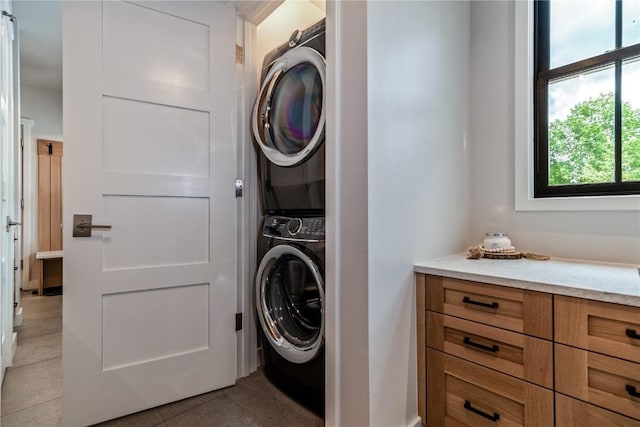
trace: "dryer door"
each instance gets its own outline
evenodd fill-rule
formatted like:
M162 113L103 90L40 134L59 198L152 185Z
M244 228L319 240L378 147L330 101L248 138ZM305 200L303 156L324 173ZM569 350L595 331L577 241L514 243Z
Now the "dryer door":
M313 359L322 348L325 324L324 311L324 284L321 273L316 263L307 255L295 247L287 245L278 245L269 250L260 263L256 281L256 292L257 310L262 328L270 343L283 358L294 363L304 363Z
M313 48L302 46L290 50L276 60L265 77L252 112L252 128L254 136L262 151L270 161L279 166L294 166L301 163L316 151L324 140L325 116L324 96L326 67L324 57Z

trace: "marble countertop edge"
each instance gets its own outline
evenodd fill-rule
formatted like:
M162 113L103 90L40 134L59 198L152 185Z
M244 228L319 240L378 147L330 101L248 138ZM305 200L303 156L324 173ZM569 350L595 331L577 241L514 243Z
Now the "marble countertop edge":
M515 288L550 293L567 296L628 305L640 307L640 271L636 265L590 262L577 260L558 259L554 258L553 262L521 260L516 261L494 260L466 260L466 253L461 253L414 264L414 272L448 277L456 279L474 281ZM610 283L606 281L610 278Z

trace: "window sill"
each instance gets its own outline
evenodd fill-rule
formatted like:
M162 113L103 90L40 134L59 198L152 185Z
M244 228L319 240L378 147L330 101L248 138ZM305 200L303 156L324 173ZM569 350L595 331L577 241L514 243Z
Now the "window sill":
M516 193L515 204L515 210L518 211L640 211L640 196L636 195L618 196L596 196L574 197L537 198L527 197L520 197Z

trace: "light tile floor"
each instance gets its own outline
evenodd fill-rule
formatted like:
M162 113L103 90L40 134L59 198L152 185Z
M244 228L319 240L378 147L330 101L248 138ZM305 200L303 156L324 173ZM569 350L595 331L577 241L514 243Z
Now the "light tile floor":
M1 414L0 423L3 427L57 427L61 425L61 400L62 296L35 296L23 293L23 324L18 330L18 346L13 366L7 370L2 388ZM195 426L304 427L318 427L323 425L323 420L296 403L271 384L264 376L260 370L247 377L240 379L235 386L197 396L107 422L99 426L134 426L138 427L153 426Z

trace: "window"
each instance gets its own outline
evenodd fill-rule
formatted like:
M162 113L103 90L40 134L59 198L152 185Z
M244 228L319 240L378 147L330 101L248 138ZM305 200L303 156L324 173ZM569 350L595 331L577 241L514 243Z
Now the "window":
M614 0L582 1L553 0L534 2L534 19L534 194L536 198L567 196L594 196L640 194L640 0Z

